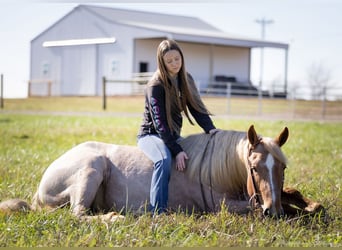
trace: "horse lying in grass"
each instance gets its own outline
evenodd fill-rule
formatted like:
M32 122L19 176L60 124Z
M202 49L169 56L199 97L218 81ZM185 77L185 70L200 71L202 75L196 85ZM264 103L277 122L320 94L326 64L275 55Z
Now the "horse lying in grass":
M257 207L261 208L264 216L280 217L284 215L293 215L299 213L317 213L325 209L320 204L303 197L298 190L290 189L283 189L284 173L286 166L286 158L280 148L287 141L289 133L287 127L274 139L266 137L259 137L252 125L247 132L231 131L220 131L213 135L203 134L197 134L186 137L180 143L189 156L186 172L179 172L173 167L169 184L169 198L168 205L171 211L206 212L216 212L224 205L229 211L241 214L246 213ZM76 146L58 158L48 167L43 176L33 200L33 206L19 199L13 199L0 203L0 210L7 211L11 210L30 209L37 210L44 207L55 208L70 206L73 214L77 216L90 218L89 212L96 213L101 212L100 218L112 220L115 211L123 214L127 212L143 213L149 202L149 193L153 164L137 147L109 144L98 142L86 142Z

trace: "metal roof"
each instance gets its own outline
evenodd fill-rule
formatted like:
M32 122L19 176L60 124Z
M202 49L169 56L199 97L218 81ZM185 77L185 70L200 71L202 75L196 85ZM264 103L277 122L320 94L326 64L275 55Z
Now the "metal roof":
M126 23L130 22L154 25L152 24L158 24L162 26L177 27L184 27L188 28L205 30L214 31L214 30L219 31L217 28L205 22L198 18L186 16L166 14L133 10L129 10L116 8L104 7L85 5L80 5L75 8L79 8L87 10L100 17L109 21L120 23Z
M165 33L165 37L169 37L179 41L205 43L219 45L245 47L268 47L288 49L288 44L284 43L263 40L250 38L229 34L222 31L198 18L194 17L147 12L131 10L127 10L114 8L84 5L80 5L75 8L82 8L107 21L142 28L159 31Z

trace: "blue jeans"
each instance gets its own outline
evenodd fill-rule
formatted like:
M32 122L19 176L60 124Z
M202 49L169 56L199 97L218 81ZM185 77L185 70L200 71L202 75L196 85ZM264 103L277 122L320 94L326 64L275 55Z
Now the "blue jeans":
M155 212L159 214L165 212L167 207L168 197L168 187L170 176L172 161L172 156L170 151L160 137L156 135L147 135L138 139L138 147L146 154L148 158L152 160L154 164L154 168L152 176L150 192L150 211Z

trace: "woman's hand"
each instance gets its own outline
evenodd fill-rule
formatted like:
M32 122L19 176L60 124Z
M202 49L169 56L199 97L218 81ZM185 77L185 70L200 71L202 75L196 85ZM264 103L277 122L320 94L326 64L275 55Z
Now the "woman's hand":
M176 169L181 172L185 170L186 166L186 161L188 158L187 154L183 151L179 153L178 153L176 157Z

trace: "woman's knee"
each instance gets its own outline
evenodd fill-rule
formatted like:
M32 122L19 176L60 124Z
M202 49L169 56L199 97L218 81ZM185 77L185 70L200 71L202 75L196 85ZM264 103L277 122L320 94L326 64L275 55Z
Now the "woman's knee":
M164 171L168 171L169 172L171 170L172 160L170 157L165 157L154 163L155 168L160 168Z

